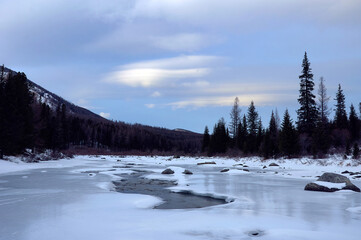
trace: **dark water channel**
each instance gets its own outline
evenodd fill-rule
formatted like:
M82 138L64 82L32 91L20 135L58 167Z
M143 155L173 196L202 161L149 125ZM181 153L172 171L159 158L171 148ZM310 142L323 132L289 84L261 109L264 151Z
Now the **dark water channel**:
M162 180L154 179L148 179L144 177L150 172L139 170L131 174L121 174L122 179L118 181L113 181L116 191L123 193L132 193L150 195L155 196L160 198L165 202L153 208L160 209L182 209L199 208L228 203L224 199L209 197L211 196L203 196L197 195L191 192L186 191L180 192L173 192L167 188L178 185L175 181Z

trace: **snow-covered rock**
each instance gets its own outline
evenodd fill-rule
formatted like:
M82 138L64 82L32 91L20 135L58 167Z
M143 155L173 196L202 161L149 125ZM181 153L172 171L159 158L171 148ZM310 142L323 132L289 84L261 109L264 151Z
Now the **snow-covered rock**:
M360 192L359 188L353 184L351 182L348 178L342 175L334 173L329 173L327 172L320 176L316 182L310 183L305 186L305 190L312 191L334 192L336 191L343 190L350 190L358 192Z

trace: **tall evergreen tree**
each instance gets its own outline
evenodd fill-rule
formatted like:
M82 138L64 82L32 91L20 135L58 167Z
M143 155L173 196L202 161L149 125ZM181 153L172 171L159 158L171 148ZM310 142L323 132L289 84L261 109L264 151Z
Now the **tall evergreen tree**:
M330 98L331 97L327 96L327 89L324 82L325 82L324 78L322 77L321 76L318 91L318 102L319 116L320 120L324 123L327 123L328 121L328 116L330 113L330 111L328 107L328 102Z
M238 130L238 138L237 145L238 143L238 148L243 151L246 152L246 142L248 137L247 124L247 119L245 115L243 115L243 118L242 123L240 123Z
M210 141L210 153L225 153L227 150L228 141L229 137L227 133L225 121L222 117L215 126Z
M234 104L231 111L230 116L231 120L229 125L229 129L230 137L235 141L236 141L238 132L238 127L241 120L240 113L241 113L241 109L239 107L239 100L237 96L234 101Z
M338 91L337 91L335 100L336 100L335 118L334 120L336 127L337 128L342 129L347 128L348 123L346 111L345 100L345 96L342 89L340 83L338 86Z
M301 107L297 110L298 118L297 125L300 133L311 133L315 127L317 118L317 109L315 100L315 96L313 93L314 88L313 75L307 55L306 51L303 59L302 68L303 68L302 73L299 77L300 81L300 91L299 89L300 95L298 101Z
M360 122L358 118L354 107L353 104L351 104L349 116L349 129L351 137L351 141L355 141L359 139L360 135Z
M277 155L279 151L278 146L278 132L275 116L272 110L271 118L270 119L269 126L265 134L263 149L263 153L265 158L278 156Z
M254 153L257 149L257 141L258 123L258 114L254 105L254 103L252 100L251 103L248 109L247 116L247 124L248 136L246 145L247 147L247 152Z
M204 131L202 145L202 152L204 152L208 151L209 146L210 142L210 137L208 127L206 126Z
M290 157L294 156L294 155L298 154L299 149L298 142L298 137L297 132L294 127L292 121L288 112L288 110L286 110L284 116L281 126L281 130L279 135L280 147L280 151L281 151L283 155Z

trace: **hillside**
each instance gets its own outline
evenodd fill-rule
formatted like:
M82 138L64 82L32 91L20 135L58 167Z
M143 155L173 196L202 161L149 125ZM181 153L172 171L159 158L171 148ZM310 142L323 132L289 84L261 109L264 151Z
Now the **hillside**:
M8 141L0 145L0 150L5 148L4 153L13 154L26 147L42 149L56 149L60 150L65 149L83 147L99 149L110 151L132 151L145 152L149 153L154 151L161 152L168 152L195 153L200 151L201 141L202 135L185 130L181 130L177 129L173 130L157 127L148 126L140 124L130 124L123 122L115 122L104 118L84 108L77 106L28 79L23 73L17 73L9 68L4 68L4 81L3 104L4 117L6 112L13 113L5 116L10 120L1 119L5 123L2 125L10 125L0 129L0 135L7 139L12 139L6 136L17 136L12 143ZM31 114L25 114L33 119L23 119L21 109L27 108L16 105L19 103L12 103L19 94L23 95L27 93L15 91L21 85L21 81L25 81L26 88L34 100L33 103L27 103L32 110ZM18 86L9 89L14 89L14 93L7 92L5 84L11 81L20 81L20 83L11 83ZM10 119L20 119L27 122L19 123ZM14 148L10 146L16 146L21 143L23 147L19 148ZM26 137L27 141L25 144L22 139ZM25 129L21 130L23 126L30 126ZM6 151L7 147L11 150Z

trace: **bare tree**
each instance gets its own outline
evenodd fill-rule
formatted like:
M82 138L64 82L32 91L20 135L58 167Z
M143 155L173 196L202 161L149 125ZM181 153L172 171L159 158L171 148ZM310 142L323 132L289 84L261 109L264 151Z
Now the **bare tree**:
M280 129L280 119L277 108L275 110L275 117L274 115L275 119L275 122L277 131L281 130Z
M241 118L240 116L241 110L239 107L239 100L237 96L234 101L234 104L230 114L231 122L230 120L229 128L230 136L234 139L236 139L238 131L238 129Z
M319 113L321 121L325 123L326 122L328 121L328 115L330 114L330 110L328 107L328 102L330 98L331 97L327 96L327 89L324 82L325 82L324 78L322 77L321 76L318 91L318 103Z

